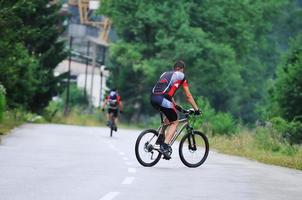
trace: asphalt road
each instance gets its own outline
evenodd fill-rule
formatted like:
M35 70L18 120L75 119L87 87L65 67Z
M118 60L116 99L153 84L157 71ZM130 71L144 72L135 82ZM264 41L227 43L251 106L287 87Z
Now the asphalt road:
M302 171L267 165L241 158L221 154L211 151L206 162L201 167L194 169L185 167L179 159L177 149L173 153L171 161L162 160L155 166L151 168L142 167L136 160L134 152L134 144L139 131L135 130L120 130L111 139L107 128L58 125L52 125L46 124L42 125L26 124L14 130L12 134L3 137L0 146L0 200L130 200L157 200L235 200L239 199L250 200L302 200Z

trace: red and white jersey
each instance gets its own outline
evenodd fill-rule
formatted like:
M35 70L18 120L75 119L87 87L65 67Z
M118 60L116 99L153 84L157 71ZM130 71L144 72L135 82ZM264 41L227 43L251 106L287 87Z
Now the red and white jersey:
M111 91L109 95L106 98L107 101L108 99L108 107L112 109L118 109L118 106L121 101L121 97L119 96L117 92L113 91Z
M185 74L179 71L167 71L169 72L164 72L160 77L160 78L157 82L152 91L153 94L162 94L167 95L167 96L172 98L180 86L188 86L188 84L185 78Z

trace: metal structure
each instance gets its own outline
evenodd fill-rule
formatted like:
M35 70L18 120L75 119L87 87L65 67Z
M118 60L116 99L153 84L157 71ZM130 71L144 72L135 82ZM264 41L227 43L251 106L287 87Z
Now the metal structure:
M111 23L109 19L110 18L104 17L103 16L101 21L97 21L91 20L89 17L90 12L91 14L91 9L89 8L89 4L90 0L69 0L69 5L76 6L78 7L79 12L80 16L80 20L81 24L86 25L87 25L102 29L99 35L99 39L105 43L108 43L110 29L111 27Z
M105 80L108 75L105 69L105 55L108 47L110 28L111 30L111 23L109 18L95 14L100 4L100 0L68 0L62 7L62 11L66 12L68 17L67 25L68 29L63 36L70 41L69 51L70 53L68 62L63 63L68 67L67 92L67 96L65 104L65 115L68 115L69 99L69 84L76 79L78 87L84 87L84 95L88 97L89 101L89 110L93 111L93 106L97 106L97 101L103 101L103 94L106 87ZM84 69L84 73L80 73L80 68ZM54 0L53 3L59 3L59 0Z

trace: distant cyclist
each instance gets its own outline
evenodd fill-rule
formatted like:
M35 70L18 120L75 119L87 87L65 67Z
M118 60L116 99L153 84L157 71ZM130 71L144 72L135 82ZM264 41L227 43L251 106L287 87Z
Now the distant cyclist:
M151 103L154 108L162 112L166 116L165 123L169 123L168 129L163 142L160 142L160 152L163 153L165 159L170 159L169 153L168 148L169 150L169 144L172 138L175 133L178 123L178 117L176 109L177 105L173 98L174 94L178 90L180 86L182 86L188 101L192 106L195 111L195 115L200 115L201 113L195 101L190 92L188 84L184 74L185 65L184 61L178 60L174 65L173 71L167 71L162 74L154 87L152 91L151 98Z
M116 132L117 130L117 128L118 112L123 112L123 106L121 98L116 89L111 89L109 93L109 95L107 95L104 101L102 107L102 109L104 112L106 105L108 109L107 116L107 124L109 127L110 123L110 120L113 115L114 117L115 126L114 128Z

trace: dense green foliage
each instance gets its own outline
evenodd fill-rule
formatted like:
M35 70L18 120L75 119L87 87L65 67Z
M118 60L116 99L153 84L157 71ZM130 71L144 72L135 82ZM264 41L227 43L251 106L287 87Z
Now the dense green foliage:
M272 119L273 124L273 128L278 132L282 139L291 144L296 144L294 143L301 144L302 144L302 122L296 121L287 122L287 121L279 117Z
M301 34L293 40L292 40L290 48L283 62L280 66L275 86L274 87L274 93L275 101L277 102L280 113L284 118L288 120L292 120L296 119L302 122L302 78L302 34Z
M1 122L3 118L3 114L5 110L5 96L6 92L5 89L1 83L0 84L0 122Z
M229 112L236 117L242 119L246 122L253 122L259 118L264 105L267 101L267 81L273 78L280 55L289 37L293 36L301 31L300 23L301 11L297 1L281 0L257 1L221 0L211 0L199 1L195 0L165 1L118 0L112 1L106 0L102 2L101 13L111 18L119 36L119 40L111 46L109 67L113 73L111 80L111 85L119 88L121 95L128 98L124 101L127 106L126 114L133 119L137 120L140 114L150 114L151 108L149 102L150 91L158 77L163 72L169 70L177 59L182 59L187 63L186 74L194 96L205 96L217 111ZM286 27L294 32L290 34L280 27ZM182 96L178 96L178 100L184 99Z
M85 97L83 90L79 89L76 84L71 84L70 87L70 92L69 105L71 109L75 111L78 107L79 110L84 109L88 105L88 101L87 97ZM62 112L64 109L64 105L65 107L67 89L65 89L64 92L62 92L57 100L50 101L48 105L44 110L43 116L49 121L52 121L56 114Z
M295 36L291 41L288 52L285 55L281 63L278 68L277 77L271 90L271 101L266 110L267 116L268 118L273 117L272 121L275 128L280 134L281 138L292 144L295 143L302 144L302 110L301 106L302 98L302 50L301 46L302 44L302 34Z
M197 103L199 107L203 108L203 113L202 117L198 117L193 119L193 124L196 129L202 128L200 129L202 129L204 133L211 135L233 135L237 133L238 133L239 127L238 123L230 113L218 112L215 111L208 101L201 98L197 98Z
M7 90L7 103L10 108L21 107L35 111L40 111L57 91L57 84L61 77L54 77L53 71L57 64L64 59L66 55L64 51L64 43L57 40L61 32L57 26L61 17L58 15L59 7L56 5L50 5L48 0L35 0L25 1L21 0L15 1L8 1L0 0L0 80Z
M85 96L83 90L78 88L76 84L71 84L70 87L70 95L69 104L71 107L82 106L88 105L88 100ZM66 99L66 95L67 91L65 88L65 91L60 95L60 99L62 99L65 103ZM63 107L63 104L62 105Z

